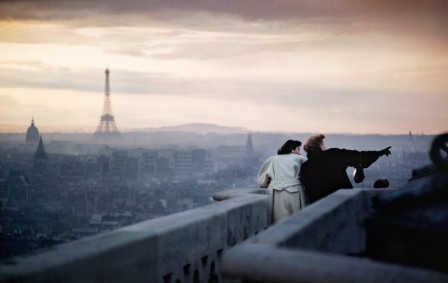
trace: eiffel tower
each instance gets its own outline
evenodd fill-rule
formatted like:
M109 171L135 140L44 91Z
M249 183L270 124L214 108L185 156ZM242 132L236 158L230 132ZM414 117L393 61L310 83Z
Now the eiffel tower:
M105 97L103 111L100 120L99 124L94 134L94 139L101 140L114 141L110 139L122 137L115 123L114 117L112 113L110 98L109 74L110 73L109 69L106 69L105 74L106 74L105 91Z

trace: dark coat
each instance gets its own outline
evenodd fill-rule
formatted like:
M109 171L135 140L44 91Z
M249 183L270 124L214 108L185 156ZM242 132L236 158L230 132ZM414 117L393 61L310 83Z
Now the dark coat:
M309 203L314 202L342 188L353 188L346 171L349 166L352 167L357 166L361 164L363 168L367 168L379 158L382 154L378 151L360 151L334 148L323 151L321 150L314 150L307 153L308 160L302 165L300 173L300 179L305 188ZM360 159L360 152L362 157Z

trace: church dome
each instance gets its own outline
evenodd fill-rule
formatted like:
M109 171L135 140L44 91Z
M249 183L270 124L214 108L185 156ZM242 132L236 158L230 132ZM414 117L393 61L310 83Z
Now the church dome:
M26 135L26 143L38 143L40 135L38 130L37 127L35 127L34 123L34 119L33 118L31 124L28 128Z

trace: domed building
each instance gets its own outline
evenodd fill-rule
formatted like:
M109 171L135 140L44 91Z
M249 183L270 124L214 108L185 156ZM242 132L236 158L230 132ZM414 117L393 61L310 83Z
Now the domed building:
M26 143L29 144L35 144L39 143L40 135L38 130L36 126L35 128L34 121L34 119L32 119L31 124L28 128L26 135Z

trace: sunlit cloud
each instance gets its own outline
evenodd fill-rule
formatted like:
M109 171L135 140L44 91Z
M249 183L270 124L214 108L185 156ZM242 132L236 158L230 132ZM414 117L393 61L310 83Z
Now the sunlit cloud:
M447 4L443 1L356 1L346 0L335 2L297 1L280 0L274 1L234 1L113 1L4 1L0 2L0 93L3 112L0 116L0 123L29 123L30 115L38 116L41 124L96 125L101 111L104 88L104 68L111 69L112 103L118 126L125 128L153 127L192 122L206 122L266 131L310 131L386 133L406 132L411 129L438 132L448 130L444 122L448 118L443 106L448 103L446 74L448 70Z

